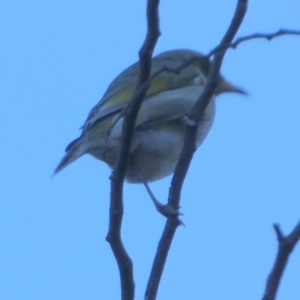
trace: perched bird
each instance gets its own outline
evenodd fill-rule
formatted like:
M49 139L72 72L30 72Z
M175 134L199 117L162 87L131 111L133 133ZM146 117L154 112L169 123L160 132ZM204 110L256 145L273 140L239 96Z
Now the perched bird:
M126 181L134 183L147 183L161 179L173 173L181 153L184 139L185 127L184 117L189 114L193 106L201 94L205 86L210 66L210 62L208 58L197 52L189 50L174 50L162 53L152 59L151 84L138 114L126 171ZM66 153L62 160L55 170L55 174L83 155L89 154L106 163L113 169L118 153L120 140L122 131L123 117L121 113L131 99L138 80L139 64L135 63L120 74L110 85L100 101L90 112L82 128L81 136L69 144L66 149ZM198 129L198 134L195 147L199 147L207 135L212 125L215 114L215 96L224 92L244 93L243 91L233 86L220 77L216 90L206 109Z

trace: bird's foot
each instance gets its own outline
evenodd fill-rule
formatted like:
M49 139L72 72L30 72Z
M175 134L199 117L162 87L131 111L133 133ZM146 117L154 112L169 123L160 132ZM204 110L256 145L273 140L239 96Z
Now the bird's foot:
M189 126L193 127L197 125L197 123L188 116L186 114L182 119L183 123Z
M180 206L179 208L175 208L168 204L163 204L159 202L151 190L147 182L143 182L146 189L151 199L154 204L157 211L161 214L167 218L175 217L180 225L184 225L184 223L178 218L180 215L184 215L180 212Z
M179 209L176 209L172 207L172 206L168 204L164 204L160 203L156 198L154 203L154 201L153 201L156 208L158 212L167 217L170 216L176 216L183 215L180 211Z

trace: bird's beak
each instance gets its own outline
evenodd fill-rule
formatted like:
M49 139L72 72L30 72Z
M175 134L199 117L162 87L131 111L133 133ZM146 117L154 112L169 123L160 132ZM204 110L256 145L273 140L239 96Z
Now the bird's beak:
M235 86L234 86L228 82L223 79L221 79L220 82L215 91L215 94L218 95L225 92L240 93L238 94L248 95L248 93L244 90Z

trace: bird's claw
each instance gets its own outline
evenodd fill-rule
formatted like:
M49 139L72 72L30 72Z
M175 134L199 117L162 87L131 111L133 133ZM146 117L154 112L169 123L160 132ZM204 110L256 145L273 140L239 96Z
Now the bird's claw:
M185 226L185 225L182 220L181 220L177 217L185 215L179 211L181 210L173 208L171 205L167 204L164 205L160 203L156 203L156 207L157 211L167 218L172 217L176 217L178 221L179 225L181 225Z
M182 120L184 123L185 124L192 127L197 125L197 123L188 116L186 115L184 116L183 116Z

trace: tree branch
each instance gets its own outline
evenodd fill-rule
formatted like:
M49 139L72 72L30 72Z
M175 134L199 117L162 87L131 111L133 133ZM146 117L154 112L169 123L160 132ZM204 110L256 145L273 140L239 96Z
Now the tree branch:
M282 276L287 264L289 257L298 241L300 240L300 221L288 236L284 236L278 224L275 224L274 227L277 237L278 241L278 249L277 256L275 260L273 268L270 274L269 274L264 295L262 299L265 300L275 300L278 289Z
M248 0L239 0L237 4L236 10L231 23L219 46L220 50L215 54L209 73L206 86L194 107L191 114L190 119L197 126L187 126L186 134L183 149L172 180L168 201L168 205L175 209L179 209L179 206L181 191L185 177L195 150L195 145L197 130L197 128L205 109L211 98L218 83L219 77L219 73L223 59L228 47L223 47L231 43L243 20L247 9ZM152 268L145 295L145 300L152 300L156 299L159 284L170 247L177 228L180 223L178 216L169 216L165 226L164 231L160 240Z
M236 39L233 43L225 45L225 47L235 49L240 44L246 41L252 40L255 39L266 39L270 41L275 38L284 35L300 35L300 31L298 30L281 29L276 32L272 33L256 33L242 37ZM215 54L221 49L219 45L208 53L206 57L210 57Z
M125 111L124 116L123 129L118 158L111 178L110 216L108 233L106 239L110 245L118 265L121 283L121 292L123 300L133 300L135 287L133 276L133 266L132 261L126 251L121 238L121 228L123 216L123 186L130 147L132 139L137 115L143 100L150 85L149 80L151 72L151 62L153 50L160 35L159 26L159 17L158 12L159 0L148 0L147 5L147 34L143 46L139 52L140 60L139 59L140 67L138 81L134 94Z

